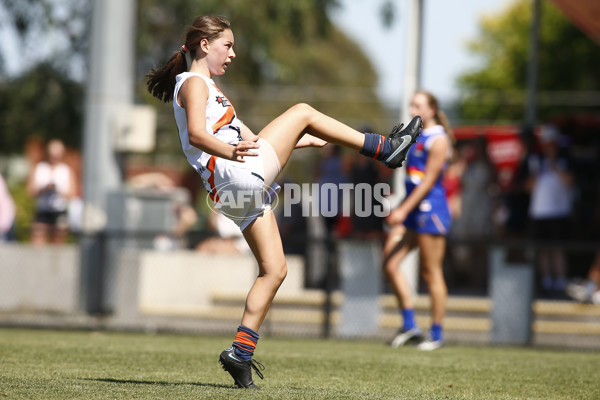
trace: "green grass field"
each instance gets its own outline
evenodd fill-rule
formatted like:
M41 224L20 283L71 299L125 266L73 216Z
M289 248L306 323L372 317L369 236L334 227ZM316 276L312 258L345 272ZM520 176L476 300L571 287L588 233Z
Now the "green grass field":
M266 367L264 380L256 379L261 392L235 389L233 381L217 362L220 351L231 344L232 337L185 335L6 329L0 329L0 399L237 399L250 398L273 399L492 399L600 399L600 354L596 352L579 352L507 347L481 347L449 346L435 352L425 353L411 347L393 350L378 342L368 341L261 338L256 356Z

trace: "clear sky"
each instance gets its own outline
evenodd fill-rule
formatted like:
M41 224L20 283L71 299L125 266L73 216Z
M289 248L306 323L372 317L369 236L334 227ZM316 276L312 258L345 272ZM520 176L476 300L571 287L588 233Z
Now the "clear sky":
M479 60L468 51L466 43L478 34L480 16L487 14L493 14L502 10L514 0L424 0L424 15L422 61L421 73L422 87L433 92L442 101L453 98L457 95L455 81L457 76L463 72L478 66ZM410 2L406 0L391 0L396 9L396 17L393 27L385 28L382 24L381 9L386 0L340 0L341 7L332 15L334 22L347 34L359 43L365 52L370 58L379 74L379 93L388 102L400 104L404 75L406 41Z

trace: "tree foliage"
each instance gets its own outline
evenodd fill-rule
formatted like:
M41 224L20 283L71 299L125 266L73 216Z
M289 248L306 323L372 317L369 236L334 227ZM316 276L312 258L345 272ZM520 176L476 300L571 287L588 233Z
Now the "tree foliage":
M283 39L290 45L296 47L317 40L326 38L332 27L327 14L328 9L336 5L336 0L300 0L291 2L274 0L247 1L239 0L176 0L168 2L157 0L139 0L139 22L138 50L151 62L163 61L174 52L178 50L183 41L185 31L196 15L213 14L224 15L231 21L236 38L236 46L237 62L245 67L228 72L228 80L235 83L243 83L256 84L277 79L277 75L272 68L274 59L273 44ZM142 73L146 71L149 65L143 65Z
M465 119L496 121L501 120L522 121L525 110L525 91L527 84L527 65L530 53L530 29L532 21L532 0L527 1L516 1L498 15L483 17L480 24L480 35L470 43L470 50L484 62L481 69L463 74L458 80L462 91L460 110ZM548 118L559 113L577 110L589 110L589 103L573 101L574 96L564 92L600 90L600 75L597 70L600 63L600 47L577 28L550 2L542 2L540 30L538 80L539 100L538 114L540 118Z
M276 85L297 86L300 92L308 94L322 111L339 116L341 112L366 120L379 118L383 113L375 94L376 75L370 63L355 43L349 40L332 25L327 14L338 5L336 0L301 0L293 1L267 0L248 1L242 0L138 0L136 58L137 102L155 104L159 110L158 152L174 149L178 144L170 106L156 103L145 90L144 77L150 68L163 63L181 46L186 28L193 20L194 16L208 13L225 15L231 20L235 33L237 58L219 83L234 103L239 114L250 122L254 121L254 130L262 129L262 124L290 105L292 96L285 98L270 95ZM26 135L35 134L44 138L59 137L72 146L80 143L85 83L72 79L74 60L85 60L78 64L85 69L93 1L87 0L6 0L1 6L11 27L17 34L22 57L44 57L34 64L17 76L8 77L0 59L0 121L2 132L0 139L0 153L21 152ZM49 54L43 53L44 37L62 37L56 52ZM362 88L352 94L341 92L336 97L334 87ZM364 102L351 104L340 102L353 97ZM318 93L306 93L307 88L321 88Z
M0 154L21 153L28 136L35 135L42 139L59 138L69 146L76 147L80 145L84 90L80 81L71 78L77 68L79 76L85 72L85 58L88 42L88 33L87 29L91 6L90 1L26 0L6 0L1 6L7 24L4 29L13 31L19 52L11 57L19 57L19 63L23 68L20 73L9 75L6 69L7 55L0 54L0 130Z
M67 145L75 147L79 146L81 138L81 126L83 110L83 88L80 84L69 79L48 64L40 64L26 74L14 80L6 80L0 83L0 149L0 153L4 154L23 151L25 142L29 136L36 136L43 139L57 138L63 140Z
M90 14L92 2L87 0L4 0L0 6L0 11L4 11L7 26L3 28L11 30L15 33L16 44L19 49L20 64L24 65L26 69L35 68L37 64L42 63L48 68L52 68L66 75L73 75L75 68L81 69L85 67L84 62L88 46L88 31ZM0 76L6 75L6 60L0 63ZM0 52L0 58L4 57ZM24 69L23 74L28 73Z
M256 132L288 107L299 101L306 101L320 110L337 118L352 117L356 121L370 121L382 117L384 113L375 93L376 77L373 67L357 45L346 37L332 25L327 13L337 6L336 0L301 0L293 1L267 0L254 1L228 0L175 0L168 2L157 0L139 0L138 49L140 53L138 76L140 98L155 105L159 110L158 144L175 149L179 144L173 123L171 106L154 101L145 91L143 76L150 68L164 63L183 43L185 31L196 15L211 14L225 15L231 22L235 39L236 58L224 77L214 78L236 107L237 114ZM355 91L344 91L339 88L362 88Z

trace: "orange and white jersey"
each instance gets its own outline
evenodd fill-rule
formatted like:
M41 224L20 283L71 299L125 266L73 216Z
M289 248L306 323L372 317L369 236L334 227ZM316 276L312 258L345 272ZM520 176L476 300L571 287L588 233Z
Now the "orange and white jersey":
M211 173L208 169L209 162L211 161L211 155L193 146L189 142L188 127L185 109L178 104L177 100L178 92L185 81L192 76L198 76L204 80L208 88L209 93L206 105L206 130L224 143L235 145L242 140L241 135L241 123L237 117L234 108L226 97L218 88L212 79L196 73L188 72L180 73L176 78L176 82L173 105L176 122L183 151L190 165L206 180L210 179Z

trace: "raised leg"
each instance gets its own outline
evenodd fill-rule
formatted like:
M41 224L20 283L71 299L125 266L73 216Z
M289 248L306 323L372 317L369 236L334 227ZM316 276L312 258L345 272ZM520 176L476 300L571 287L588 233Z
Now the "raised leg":
M266 126L258 135L267 140L271 144L275 151L283 168L289 159L291 154L299 140L305 133L311 134L330 143L341 145L358 151L362 149L365 138L364 134L318 111L306 104L296 104Z

